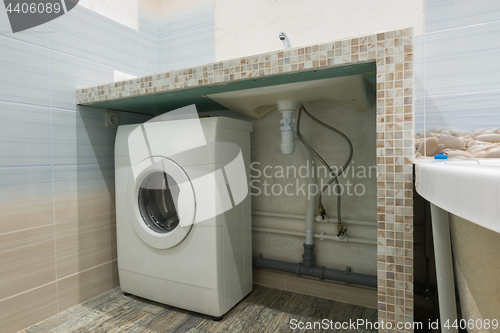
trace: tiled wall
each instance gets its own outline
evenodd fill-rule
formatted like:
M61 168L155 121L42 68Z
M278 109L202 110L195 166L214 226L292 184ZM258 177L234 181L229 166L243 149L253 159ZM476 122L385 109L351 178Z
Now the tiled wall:
M199 65L209 63L215 61L215 24L214 4L215 0L173 0L165 1L159 0L158 5L158 13L159 19L158 32L159 60L160 71L166 71Z
M420 35L423 29L425 0L412 0L408 1L392 0L375 1L371 0L342 1L322 0L272 0L252 0L251 2L234 0L215 0L215 27L216 61L221 61L253 54L258 54L283 49L283 44L278 37L280 32L286 32L293 47L315 44L330 40L335 40L348 37L398 29L402 27L413 26L415 35Z
M159 61L158 25L159 20L158 13L158 1L162 0L138 0L139 32L139 48L138 52L139 60L139 70L138 68L139 75L145 75L160 72Z
M173 70L250 55L280 50L284 46L277 36L282 30L288 34L293 46L301 46L358 35L367 34L377 31L389 31L405 26L413 26L416 34L421 34L423 26L424 0L403 1L393 0L385 0L383 4L369 0L359 0L354 8L350 2L338 2L332 7L330 0L299 1L277 0L273 1L261 0L251 2L227 0L157 0L158 9L158 59L160 72Z
M274 75L361 62L375 61L377 70L377 101L376 105L377 203L378 240L377 255L378 297L379 319L392 325L409 323L410 328L398 330L390 329L382 329L378 332L412 332L413 312L413 162L414 141L413 106L413 28L409 28L387 32L350 38L321 44L295 48L251 56L143 77L120 82L101 85L77 90L77 102L83 104L148 94L153 94L158 92Z
M416 69L415 73L416 85L416 132L422 134L438 129L477 131L483 129L500 128L500 114L497 109L500 102L500 63L497 58L500 48L500 2L496 1L481 0L472 2L464 0L426 0L426 15L425 34L416 38Z
M0 7L0 314L1 332L16 332L77 304L117 286L114 201L113 145L116 129L104 128L104 110L76 106L73 93L76 88L113 80L113 69L136 75L156 72L158 67L156 35L149 35L147 29L139 31L126 27L80 6L60 18L22 33L12 34L3 3ZM121 112L121 123L141 122L149 117ZM141 10L141 17L149 13Z

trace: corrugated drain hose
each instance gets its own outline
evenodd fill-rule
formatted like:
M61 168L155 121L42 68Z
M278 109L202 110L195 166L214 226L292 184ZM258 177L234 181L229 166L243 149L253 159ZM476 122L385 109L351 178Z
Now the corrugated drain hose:
M299 110L297 121L297 136L304 145L329 171L332 178L324 185L320 192L319 197L318 210L323 219L326 214L323 204L323 192L334 182L339 186L338 178L345 170L351 161L353 154L353 147L349 138L344 134L338 130L322 122L316 118L302 105ZM302 136L300 130L300 124L302 111L311 118L311 119L320 125L340 135L348 144L350 152L348 158L343 166L336 175L328 164L307 142ZM342 227L341 208L341 194L334 191L337 197L337 216L339 227L339 231L338 236L344 234L346 230Z

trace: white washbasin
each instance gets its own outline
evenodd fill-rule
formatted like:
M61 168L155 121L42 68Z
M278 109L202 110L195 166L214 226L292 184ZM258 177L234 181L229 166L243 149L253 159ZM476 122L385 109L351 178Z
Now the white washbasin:
M496 232L500 232L500 159L450 160L443 162L438 162L430 158L418 158L416 162L416 190L425 199L444 210Z

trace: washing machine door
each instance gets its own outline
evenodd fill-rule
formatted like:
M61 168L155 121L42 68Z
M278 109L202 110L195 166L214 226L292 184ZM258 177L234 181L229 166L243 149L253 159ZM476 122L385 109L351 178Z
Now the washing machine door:
M175 246L182 242L189 233L195 220L196 206L195 194L189 178L185 171L176 163L172 160L161 156L154 156L144 160L135 167L128 184L127 205L129 221L136 233L147 245L159 249L167 249Z

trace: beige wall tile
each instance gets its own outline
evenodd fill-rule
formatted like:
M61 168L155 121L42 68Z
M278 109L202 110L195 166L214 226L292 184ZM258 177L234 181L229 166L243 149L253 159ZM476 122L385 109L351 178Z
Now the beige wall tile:
M56 285L57 284L53 283L48 285L32 290L5 300L0 301L0 320L2 333L14 333L31 326L39 322L57 314Z
M116 260L73 275L58 281L59 311L63 311L112 289L119 285L118 278L117 263Z
M114 165L107 165L103 166L95 165L77 165L75 166L66 166L54 167L54 214L56 223L89 216L106 214L115 211L114 192Z
M93 267L113 260L117 258L116 247L116 238L115 213L82 218L56 224L57 275L59 279L64 277Z
M2 233L48 224L53 223L52 189L51 178L52 176L50 168L36 167L30 168L6 168L0 170L0 233Z
M17 294L49 283L55 281L54 225L50 225L0 235L0 300Z

